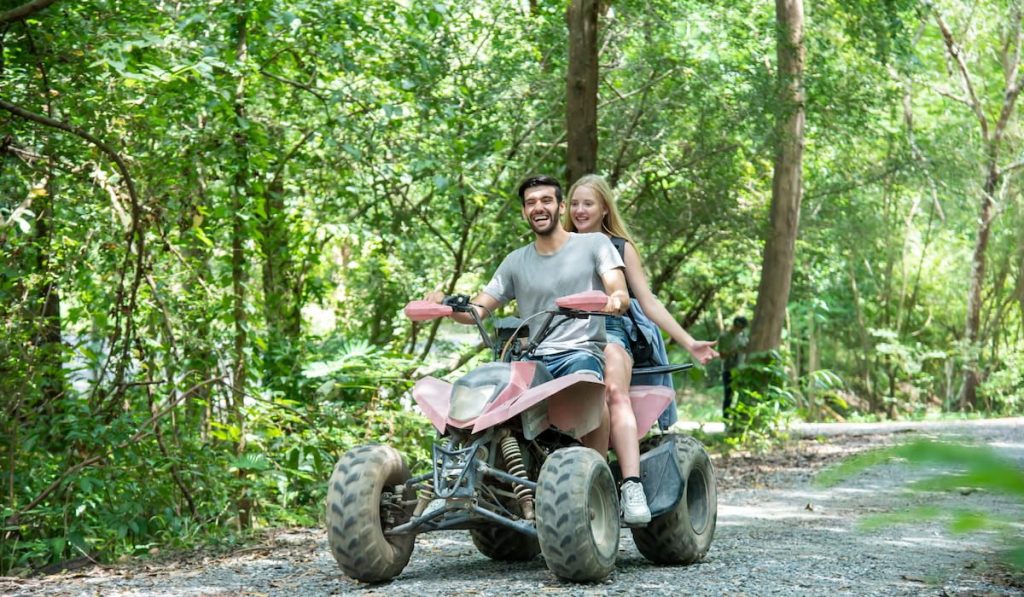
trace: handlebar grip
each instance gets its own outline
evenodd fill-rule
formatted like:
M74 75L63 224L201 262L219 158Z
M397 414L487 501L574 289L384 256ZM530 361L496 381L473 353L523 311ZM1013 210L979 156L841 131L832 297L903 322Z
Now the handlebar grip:
M413 321L427 321L447 316L451 314L453 309L449 306L428 301L421 300L408 303L404 309L405 315Z
M598 290L591 290L559 298L555 301L557 306L561 308L582 311L600 311L605 308L609 297L602 291Z

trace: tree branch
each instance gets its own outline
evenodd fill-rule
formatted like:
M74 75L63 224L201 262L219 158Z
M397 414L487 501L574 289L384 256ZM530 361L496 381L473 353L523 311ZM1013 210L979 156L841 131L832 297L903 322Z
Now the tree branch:
M1024 75L1018 76L1020 57L1020 28L1023 14L1017 10L1015 22L1011 26L1016 32L1016 38L1015 49L1011 64L1006 65L1009 69L1006 75L1007 88L1005 93L1004 100L994 134L994 142L998 143L1013 112L1015 103L1024 86Z
M932 86L932 90L939 95L962 104L973 109L973 107L969 99L955 94L946 89Z
M262 67L259 71L262 75L277 81L307 92L323 102L327 102L328 98L319 90L311 86L285 77L271 72Z
M952 35L951 31L938 11L935 11L935 18L940 29L949 54L957 63L964 87L969 97L969 103L979 122L985 142L989 143L988 121L981 106L973 87L966 63L963 57L962 49L958 47Z
M58 0L33 0L20 6L0 14L0 24L4 24L22 20L37 12L42 10Z
M138 204L138 198L133 180L129 172L126 164L117 152L104 142L82 129L48 117L31 112L4 100L0 98L0 108L24 119L67 132L79 137L93 144L111 159L116 165L125 182L129 194L134 206Z
M26 148L15 146L11 138L7 137L0 144L0 154L7 153L20 159L27 164L31 164L31 162L45 159L45 156L36 153Z
M24 212L30 208L34 195L30 192L27 196L10 215L6 221L0 220L0 231L8 227Z
M1007 165L999 169L998 174L1001 177L1022 167L1024 167L1024 159L1022 159Z

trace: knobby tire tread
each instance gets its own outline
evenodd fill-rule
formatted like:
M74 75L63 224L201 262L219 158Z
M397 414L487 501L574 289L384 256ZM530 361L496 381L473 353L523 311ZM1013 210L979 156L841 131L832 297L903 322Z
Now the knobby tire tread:
M654 519L645 527L631 529L638 550L650 561L657 564L684 565L693 563L704 557L710 548L717 522L717 484L714 467L700 441L688 436L676 436L676 460L684 479L689 482L691 471L696 469L704 475L707 489L704 500L708 509L708 522L702 533L696 533L691 525L686 486L683 495L674 509Z
M387 446L367 445L352 449L339 460L328 484L327 505L328 539L332 554L343 572L354 579L370 583L388 580L398 575L408 563L414 546L414 536L385 537L381 526L380 511L380 498L384 487L402 483L411 476L399 452Z

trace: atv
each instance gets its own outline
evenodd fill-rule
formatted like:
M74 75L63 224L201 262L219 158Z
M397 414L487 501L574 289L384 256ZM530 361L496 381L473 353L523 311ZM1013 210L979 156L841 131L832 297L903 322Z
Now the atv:
M494 358L451 383L432 377L421 378L412 389L413 399L439 433L432 450L432 470L412 477L400 452L386 445L362 445L341 456L328 483L326 514L329 548L344 574L368 583L387 581L400 574L409 561L417 534L438 530L467 529L480 553L494 560L529 561L542 554L548 568L559 577L576 582L599 582L614 570L621 527L616 466L579 441L600 425L606 387L591 375L576 373L554 379L543 365L530 359L547 334L569 319L608 315L597 311L605 305L605 293L594 291L558 299L557 308L540 313L536 333L530 335L527 323L511 317L493 321L493 339L467 296L446 297L441 304L413 300L404 310L413 321L427 321L459 312L469 313ZM641 442L641 478L652 514L651 523L631 529L638 551L657 564L689 564L702 558L710 548L717 520L717 492L714 468L702 444L690 436L665 433ZM643 437L675 395L664 386L632 386L630 393L639 436ZM636 375L684 370L692 364L637 368Z

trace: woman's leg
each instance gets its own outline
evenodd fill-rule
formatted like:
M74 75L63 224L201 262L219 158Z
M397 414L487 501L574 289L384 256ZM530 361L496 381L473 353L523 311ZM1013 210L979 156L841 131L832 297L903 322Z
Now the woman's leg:
M605 346L605 381L611 428L610 435L610 444L616 453L623 478L639 476L639 448L636 422L629 395L632 361L624 349L617 344L610 342Z
M605 373L606 394L609 409L611 429L610 438L612 448L616 451L623 480L620 490L620 502L624 522L631 527L648 523L651 519L651 514L639 475L639 450L637 426L629 395L632 361L622 346L609 342L605 349L606 364Z

